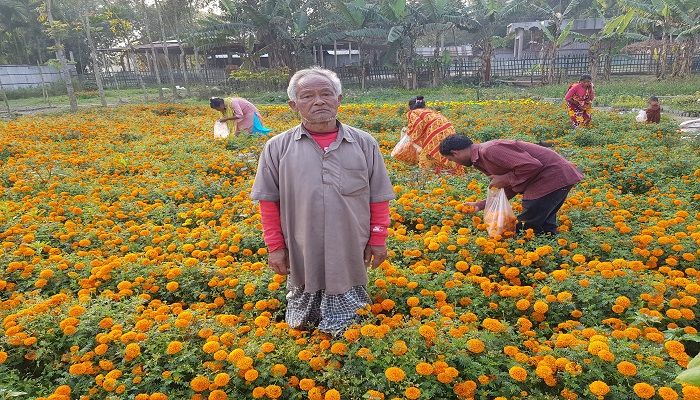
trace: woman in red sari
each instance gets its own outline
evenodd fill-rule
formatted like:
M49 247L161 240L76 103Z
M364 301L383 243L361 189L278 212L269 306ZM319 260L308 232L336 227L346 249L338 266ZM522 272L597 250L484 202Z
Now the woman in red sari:
M439 151L440 142L445 138L456 133L450 121L439 112L427 108L425 100L423 96L418 96L409 101L409 110L407 114L407 134L418 152L418 163L421 168L435 170L436 172L447 171L454 173L463 173L463 167L445 158Z
M595 96L594 90L590 75L582 75L580 81L571 85L570 86L565 96L565 100L570 118L574 128L581 126L589 126L591 121L592 102Z

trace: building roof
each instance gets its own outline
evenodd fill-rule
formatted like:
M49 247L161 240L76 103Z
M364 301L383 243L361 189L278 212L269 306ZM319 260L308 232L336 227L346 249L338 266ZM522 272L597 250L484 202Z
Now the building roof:
M585 19L574 19L571 29L573 31L598 30L602 30L605 24L605 18L587 18ZM540 21L517 22L509 24L507 32L510 33L515 32L516 29L520 29L529 30L534 28L542 31L542 27L552 22L551 20L544 20ZM573 20L567 19L562 21L564 27Z

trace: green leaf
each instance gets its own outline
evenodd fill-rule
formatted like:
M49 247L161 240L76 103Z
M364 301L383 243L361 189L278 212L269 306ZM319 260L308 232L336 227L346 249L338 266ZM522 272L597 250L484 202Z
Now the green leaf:
M700 353L699 353L690 361L687 368L690 369L697 368L695 367L700 367Z
M404 27L402 26L393 26L390 30L387 37L387 42L391 43L396 41L402 38L404 34Z
M700 367L695 367L682 372L676 377L675 381L689 384L695 386L700 386Z

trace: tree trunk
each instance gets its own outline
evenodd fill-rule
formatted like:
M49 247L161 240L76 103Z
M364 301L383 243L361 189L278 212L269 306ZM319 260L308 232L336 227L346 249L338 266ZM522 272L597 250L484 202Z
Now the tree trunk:
M77 101L67 61L64 52L64 47L60 35L56 35L54 38L56 46L56 54L61 66L61 72L65 85L66 85L67 95L69 99L71 111L75 112L78 108ZM50 26L53 26L54 21L51 6L51 0L46 0L47 20Z
M11 111L8 99L1 80L0 78L0 93L2 96L8 115L8 117L11 117Z
M155 4L160 26L161 36L161 43L163 48L168 76L173 98L177 98L177 92L173 74L172 67L169 57L167 39L164 26L160 4L159 0L155 0Z
M668 36L664 29L662 33L662 47L660 57L660 65L659 70L657 73L657 78L660 80L666 77L667 62L668 42Z
M137 65L135 61L135 72L137 76L138 81L144 97L144 103L148 103L148 94L143 80ZM136 54L135 50L131 42L129 42L131 41L127 42L128 47L127 48L127 57L130 57L130 55L132 51Z
M482 83L487 86L491 84L492 62L493 48L488 37L482 45L482 52L481 56L482 64Z
M197 79L198 79L200 83L204 83L201 75L201 66L199 62L200 57L199 56L199 48L198 46L194 46L194 54L195 66L194 64L195 70L195 75Z
M187 73L185 53L184 49L180 40L179 35L177 39L180 51L179 60L180 60L180 64L183 68L182 72L184 81L185 89L187 97L190 97L189 79L188 78Z
M148 39L150 47L153 60L153 66L158 86L159 96L159 100L162 102L164 99L162 84L157 60L158 60L155 48L150 32L150 28L148 23L148 19L147 10L145 4L145 0L141 0L142 7L144 19L143 19L145 27L147 39Z
M93 71L101 103L103 107L107 107L107 103L100 70L97 54L94 43L92 38L91 29L89 18L86 13L82 15L85 27L85 31L90 51L90 57L92 61L93 65Z
M601 48L601 44L599 42L595 42L590 44L588 52L588 65L589 73L593 82L596 82L598 73L600 57Z
M362 51L361 42L358 42L359 61L360 63L361 85L361 90L364 91L366 82L365 81L365 73L366 75L364 59Z

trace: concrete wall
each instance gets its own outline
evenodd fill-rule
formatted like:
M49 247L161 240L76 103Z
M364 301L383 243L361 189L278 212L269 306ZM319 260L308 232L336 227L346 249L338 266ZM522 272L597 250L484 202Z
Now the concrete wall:
M50 66L15 65L0 65L0 80L4 89L8 91L20 89L26 89L34 87L41 87L43 78L43 83L48 84L62 80L60 71ZM76 75L75 66L70 66L72 76Z

